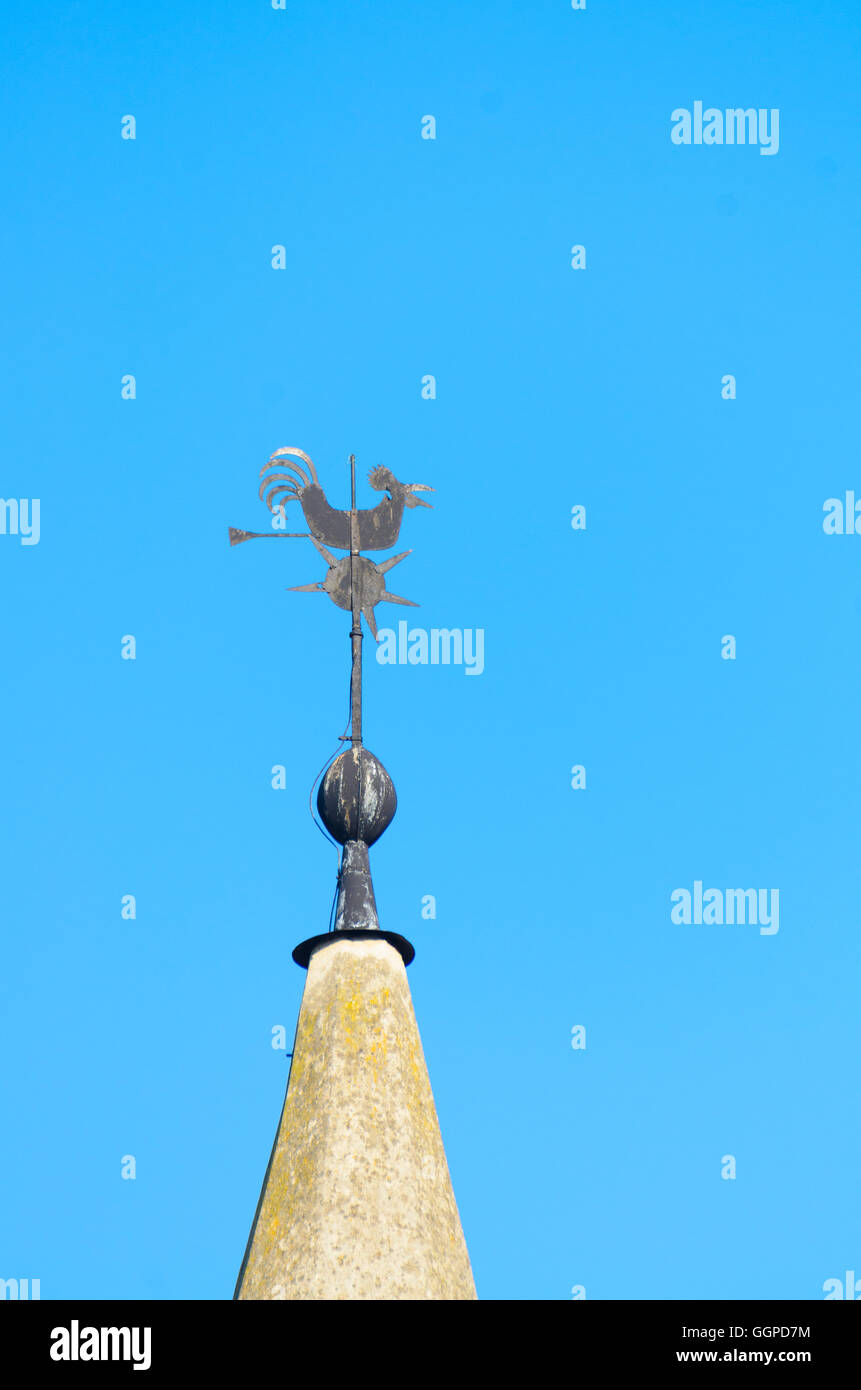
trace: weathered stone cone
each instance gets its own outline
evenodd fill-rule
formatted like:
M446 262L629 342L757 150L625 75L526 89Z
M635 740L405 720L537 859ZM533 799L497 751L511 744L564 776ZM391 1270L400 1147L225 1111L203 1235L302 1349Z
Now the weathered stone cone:
M477 1297L401 954L383 936L352 939L335 932L312 951L300 1013L286 1099L235 1296L244 1300L463 1300Z

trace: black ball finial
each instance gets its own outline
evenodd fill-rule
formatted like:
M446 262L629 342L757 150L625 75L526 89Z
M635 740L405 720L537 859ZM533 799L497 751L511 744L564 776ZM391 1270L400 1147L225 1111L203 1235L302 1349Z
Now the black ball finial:
M358 840L369 846L377 841L391 822L397 808L397 798L391 778L377 758L363 747L354 746L339 755L329 767L319 787L317 805L320 816L329 833L341 844Z

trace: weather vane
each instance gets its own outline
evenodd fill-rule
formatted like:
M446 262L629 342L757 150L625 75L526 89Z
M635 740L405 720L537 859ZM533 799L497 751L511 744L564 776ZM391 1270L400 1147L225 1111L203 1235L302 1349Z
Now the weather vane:
M385 467L373 468L367 477L372 488L389 494L373 508L356 510L356 456L350 455L351 485L351 510L333 509L324 494L311 457L296 447L276 449L260 473L259 497L266 500L270 511L282 513L288 500L298 500L310 532L289 533L280 531L257 533L228 528L231 546L255 538L309 538L329 567L324 581L291 587L291 591L327 593L337 606L352 613L352 679L351 683L352 745L361 745L361 614L365 618L376 641L377 633L374 608L383 601L410 606L418 605L387 590L384 574L410 554L410 549L377 564L360 555L362 550L386 550L396 545L405 508L431 507L415 493L434 490L421 483L403 484ZM349 551L346 557L336 560L327 547ZM285 456L300 458L307 466L307 473Z
M309 531L301 532L272 531L260 533L228 528L231 546L256 538L309 538L329 568L323 581L290 587L293 592L326 593L338 607L351 613L352 660L350 696L351 746L331 763L320 785L317 803L325 827L344 848L339 870L335 930L361 937L373 931L397 947L408 965L414 954L411 944L398 934L380 932L367 851L390 824L398 803L389 773L362 743L362 615L377 640L375 609L380 602L419 606L386 590L385 574L412 552L408 549L377 564L360 553L390 549L397 543L405 508L431 507L415 494L434 490L421 483L403 484L386 467L374 467L367 477L372 489L388 494L372 509L356 509L356 456L350 455L351 509L335 510L325 496L311 458L298 447L277 448L260 473L259 495L273 514L284 516L287 502L298 499ZM302 943L292 954L298 963L306 967L314 948L329 938L322 934ZM349 552L337 560L329 548ZM306 470L291 459L301 459Z

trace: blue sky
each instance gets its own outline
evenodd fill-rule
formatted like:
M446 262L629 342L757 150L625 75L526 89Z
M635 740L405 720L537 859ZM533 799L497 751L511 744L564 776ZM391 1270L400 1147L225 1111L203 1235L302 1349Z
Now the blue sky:
M861 488L855 420L859 370L858 6L847 3L526 3L158 3L126 8L96 1L3 13L3 499L41 499L39 544L0 534L3 759L3 1034L0 1277L40 1277L43 1297L230 1298L279 1116L288 1063L270 1044L272 1026L294 1027L303 981L291 948L327 925L336 857L310 822L307 791L346 721L347 618L324 600L285 591L324 576L309 542L229 548L226 528L266 529L256 475L274 447L296 445L310 453L331 499L348 506L347 457L435 487L434 510L408 513L400 540L415 549L389 582L422 608L377 610L381 623L484 630L485 668L376 664L366 640L366 742L394 777L400 812L371 857L382 924L416 943L410 981L480 1298L610 1298L822 1298L824 1281L861 1266L858 1184L858 711L861 536L824 534L823 502ZM671 112L703 105L780 110L780 149L672 144ZM672 923L671 892L704 886L779 889L780 929ZM121 919L122 895L136 895L137 919ZM571 269L571 246L586 246L586 270Z

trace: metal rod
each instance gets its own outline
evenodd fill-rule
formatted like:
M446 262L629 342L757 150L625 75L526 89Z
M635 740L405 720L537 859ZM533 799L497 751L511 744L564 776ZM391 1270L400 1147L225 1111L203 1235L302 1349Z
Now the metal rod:
M274 532L260 533L254 533L230 527L229 532L229 540L231 545L235 545L253 538L309 538L309 532L299 533Z
M356 482L355 455L350 454L351 478L351 500L350 525L351 529L350 568L352 623L351 632L352 659L351 682L351 706L352 722L351 743L353 747L362 747L362 642L361 615L354 563L359 554L359 536L358 513L356 507Z

